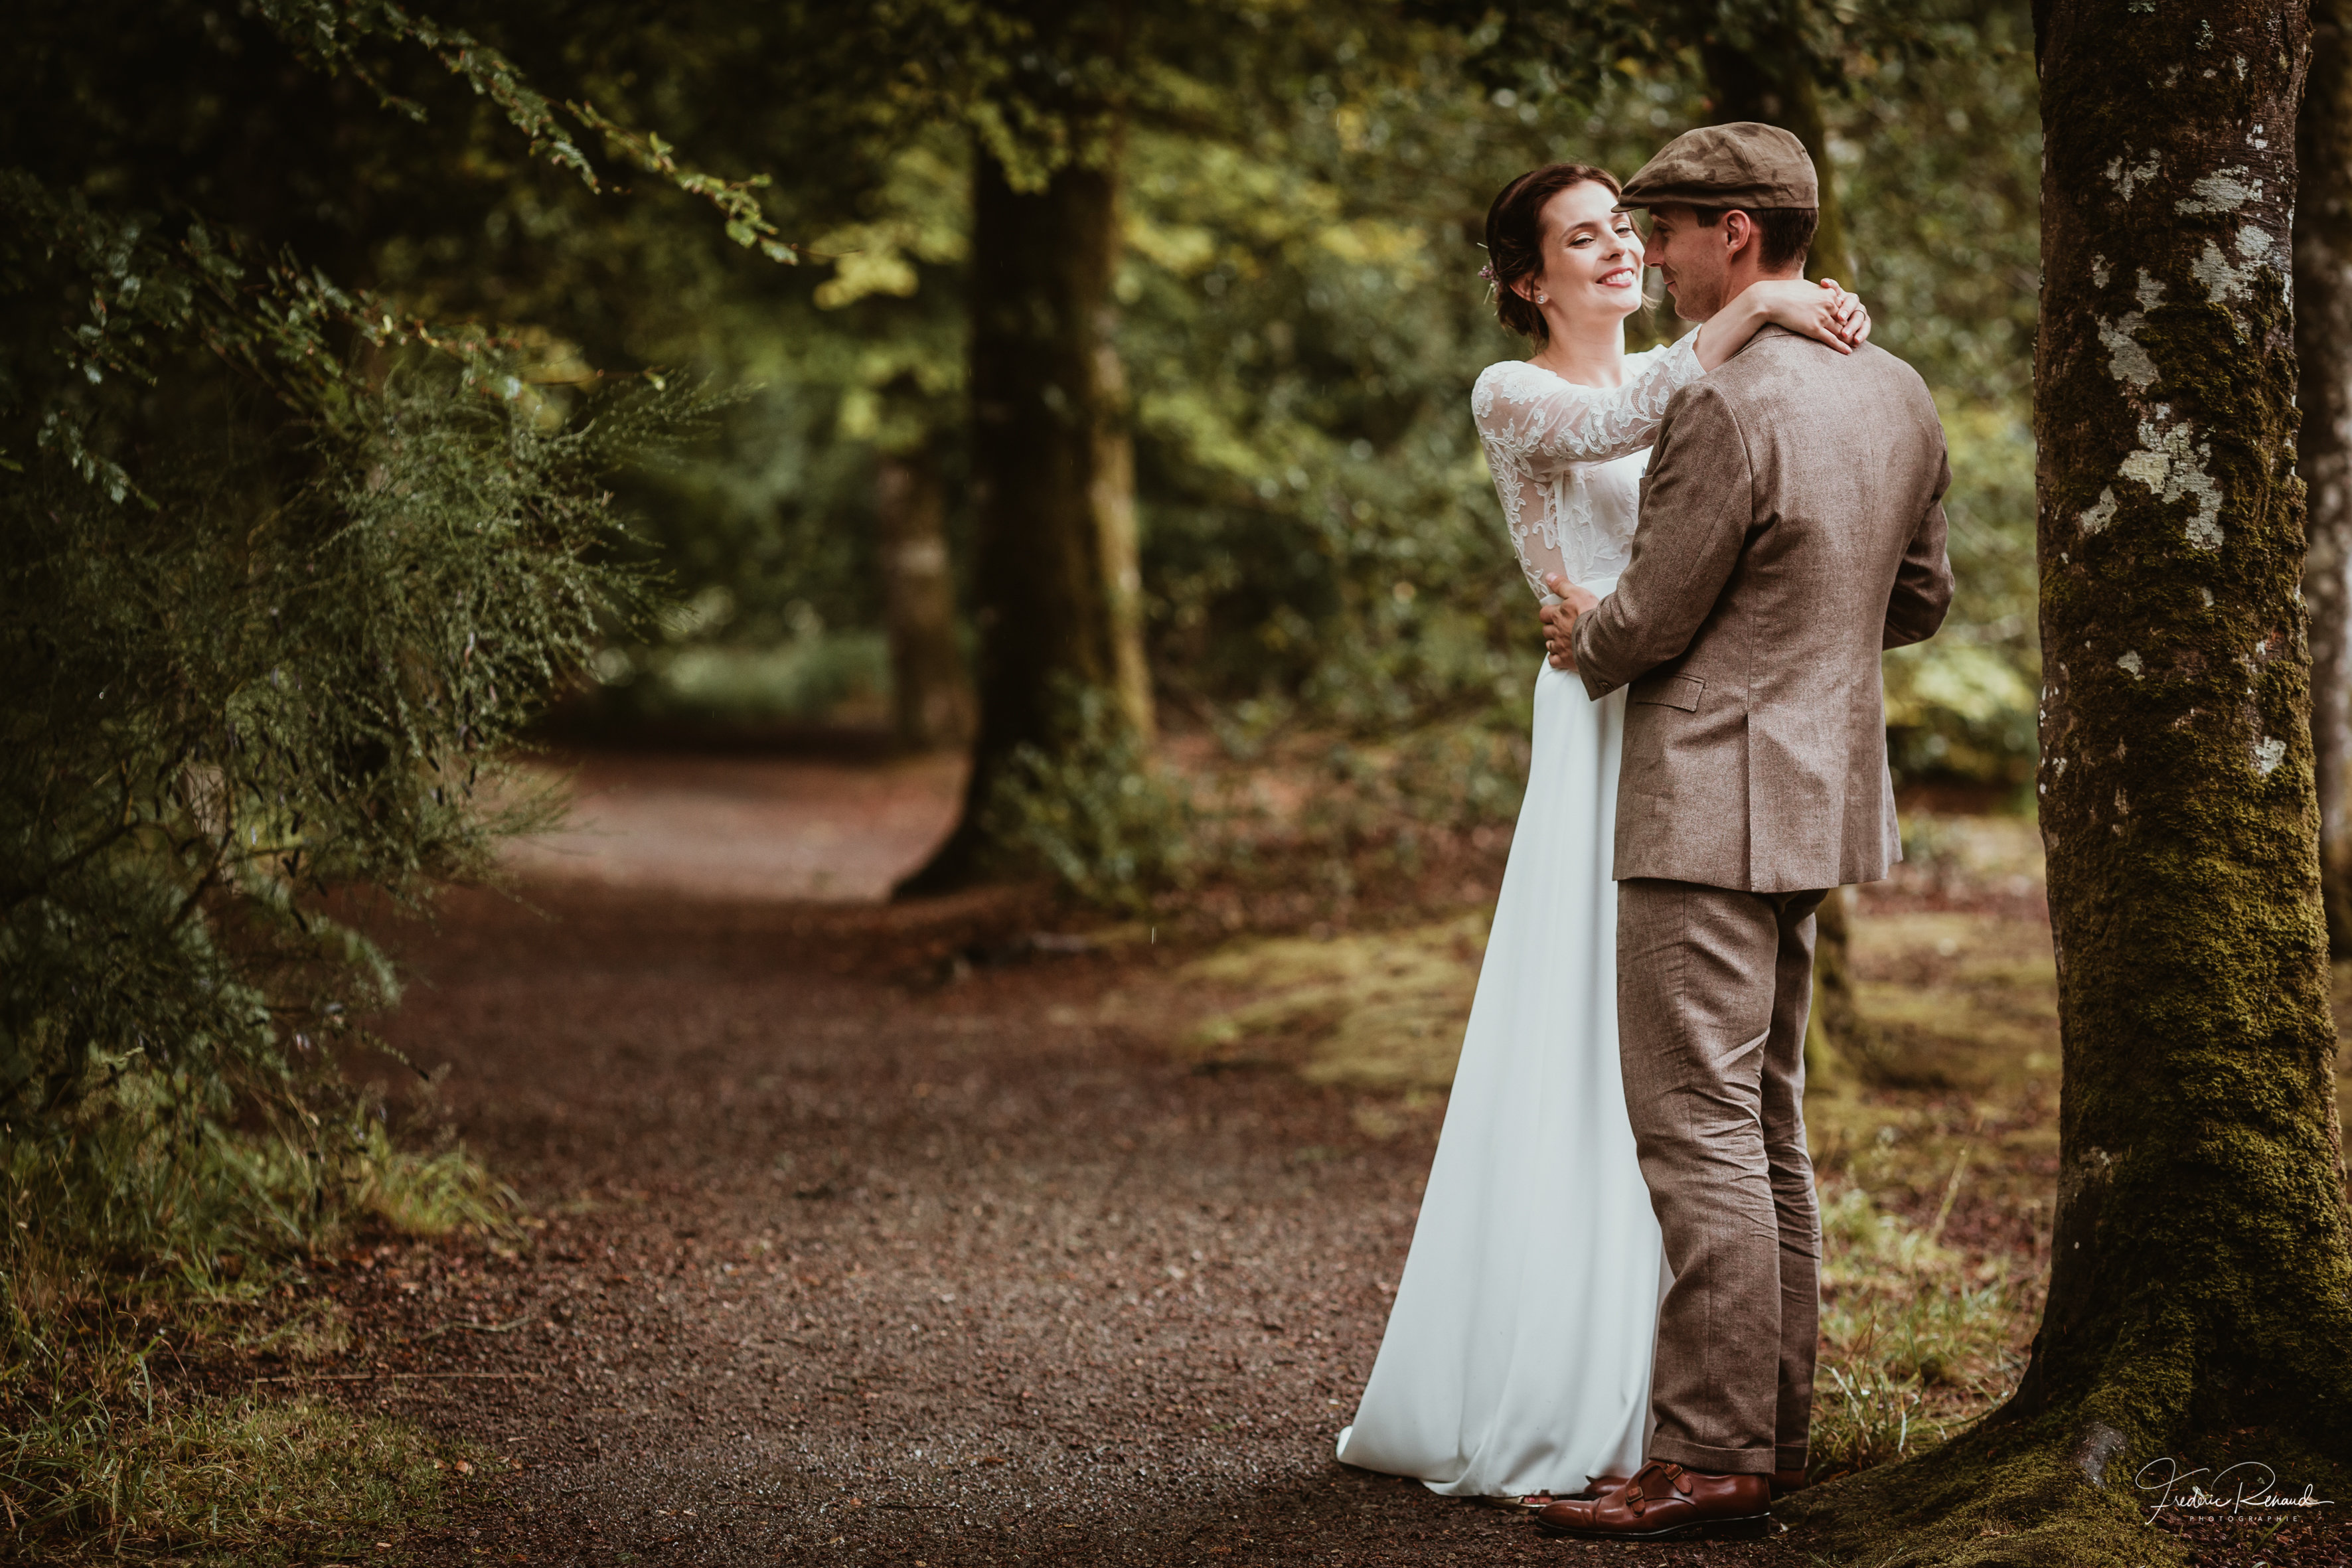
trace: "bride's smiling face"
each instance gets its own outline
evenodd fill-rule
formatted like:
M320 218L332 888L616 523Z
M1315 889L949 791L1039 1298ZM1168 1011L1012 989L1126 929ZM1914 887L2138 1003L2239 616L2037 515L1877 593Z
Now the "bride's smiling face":
M1618 197L1601 184L1587 181L1561 189L1547 202L1540 216L1542 267L1514 283L1515 288L1547 314L1571 321L1601 318L1612 321L1633 312L1641 303L1643 239L1626 214L1612 210Z

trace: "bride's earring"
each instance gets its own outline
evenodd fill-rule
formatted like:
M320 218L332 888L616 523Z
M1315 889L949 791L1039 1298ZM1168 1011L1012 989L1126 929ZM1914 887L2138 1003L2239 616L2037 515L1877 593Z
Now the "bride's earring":
M1536 300L1538 304L1548 303L1548 295L1539 291L1536 294Z

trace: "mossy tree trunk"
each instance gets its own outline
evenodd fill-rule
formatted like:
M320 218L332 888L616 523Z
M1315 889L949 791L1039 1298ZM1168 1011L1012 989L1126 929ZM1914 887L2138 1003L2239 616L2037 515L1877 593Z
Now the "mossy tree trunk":
M2314 750L2318 806L2320 868L2331 948L2337 956L2352 955L2352 823L2347 823L2347 785L2352 785L2352 41L2347 38L2352 6L2347 0L2314 0L2310 67L2298 126L2300 184L2294 216L2294 283L2300 406L2299 468L2306 485L2308 552L2304 587L2311 621Z
M916 751L937 751L968 744L972 738L973 700L959 641L946 535L944 494L937 464L927 452L883 453L877 465L876 500L892 682L894 727L899 744Z
M2139 1563L2175 1553L2144 1529L2141 1468L2169 1455L2191 1465L2255 1431L2272 1458L2352 1446L2352 1278L2339 1165L2326 933L2321 917L2303 570L2303 489L2294 473L2296 365L2287 278L2306 21L2301 5L2236 0L2187 5L2045 0L2035 7L2045 142L2036 417L2043 690L2038 783L2058 965L2063 1058L2059 1180L2047 1305L2021 1389L1996 1415L1936 1453L1827 1491L1802 1511L1896 1543L1895 1562Z
M1719 33L1699 47L1712 101L1711 117L1715 123L1746 121L1773 124L1797 136L1812 158L1821 187L1820 222L1807 265L1809 278L1831 277L1850 287L1857 287L1842 205L1836 196L1819 91L1810 55L1796 38L1744 47L1723 38Z
M1064 743L1068 694L1078 688L1120 692L1123 664L1139 667L1139 652L1121 658L1120 637L1136 633L1135 616L1121 617L1115 556L1123 545L1132 570L1132 458L1124 458L1125 397L1108 333L1118 236L1117 136L1106 136L1098 163L1066 163L1033 189L1022 189L984 143L974 150L970 374L976 529L972 584L978 646L979 728L962 820L940 849L899 891L922 894L971 883L991 869L984 811L1012 755L1024 744L1052 752Z
M2352 1313L2334 1110L2336 1045L2319 895L2300 484L2294 474L2297 375L2288 286L2305 20L2301 7L2252 0L2137 9L2109 0L2064 0L2038 10L2045 129L2041 338L2036 374L2043 699L2039 778L2065 1056L2051 1295L2015 1415L2072 1406L2087 1430L2112 1429L2134 1459L2151 1458L2205 1422L2271 1420L2343 1384Z

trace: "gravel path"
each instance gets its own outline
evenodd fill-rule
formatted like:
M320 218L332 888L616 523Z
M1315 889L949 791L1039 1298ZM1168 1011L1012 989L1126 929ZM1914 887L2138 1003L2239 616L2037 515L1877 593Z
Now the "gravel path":
M387 1373L354 1397L509 1457L461 1481L456 1519L411 1543L425 1563L1516 1563L1595 1551L1540 1542L1523 1517L1338 1467L1330 1449L1375 1351L1436 1130L1433 1107L1383 1140L1358 1129L1351 1098L1266 1072L1190 1073L1156 1042L1198 1000L1177 994L1164 947L966 967L955 955L1030 928L1018 910L982 901L910 912L716 903L578 885L534 892L554 921L487 897L455 901L435 936L408 942L415 985L390 1033L424 1067L451 1064L443 1094L467 1143L521 1190L543 1226L523 1249L390 1248L345 1262L336 1287ZM1780 1561L1782 1550L1619 1551L1617 1561Z
M1028 940L1051 915L999 896L902 909L776 900L872 896L926 852L954 806L952 768L608 757L582 773L593 829L521 857L531 907L479 894L451 900L436 931L398 932L413 984L385 1034L442 1080L439 1101L470 1148L520 1192L531 1216L523 1244L399 1244L353 1250L322 1281L352 1319L354 1350L326 1367L338 1394L451 1439L451 1517L407 1536L402 1559L425 1563L1461 1564L1547 1562L1811 1565L1801 1533L1756 1546L1613 1547L1544 1542L1523 1515L1339 1467L1330 1454L1377 1347L1443 1111L1308 1086L1278 1070L1190 1071L1165 1046L1188 1019L1231 1001L1181 984L1168 945L1083 952ZM2255 1563L2256 1534L2224 1529L2196 1554L2213 1568ZM2262 1559L2313 1567L2346 1561L2330 1531Z
M933 754L879 763L824 759L597 753L533 772L567 780L573 807L562 830L513 845L507 858L513 868L534 880L590 883L640 890L754 900L878 901L952 827L967 770L961 757Z

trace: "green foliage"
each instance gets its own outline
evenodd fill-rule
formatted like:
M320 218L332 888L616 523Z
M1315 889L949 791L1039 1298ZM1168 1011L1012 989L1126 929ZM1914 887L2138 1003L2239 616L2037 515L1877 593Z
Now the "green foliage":
M246 1289L271 1276L278 1260L329 1243L356 1224L380 1223L409 1234L442 1234L465 1226L496 1229L511 1215L513 1197L455 1147L424 1150L396 1147L386 1131L378 1101L349 1097L311 1109L263 1100L248 1110L257 1125L240 1130L190 1112L159 1074L127 1074L48 1121L37 1136L13 1136L0 1147L0 1199L11 1222L15 1277L79 1280L16 1301L27 1317L38 1318L55 1291L206 1296Z
M148 1353L130 1352L101 1371L87 1353L38 1367L56 1401L0 1437L0 1489L8 1521L1 1541L44 1562L113 1561L169 1552L169 1561L227 1568L357 1559L438 1519L446 1470L420 1433L402 1423L358 1415L318 1400L281 1402L253 1395L175 1401L151 1416L145 1405Z
M404 1152L339 1076L359 1014L396 995L391 967L346 916L370 891L414 906L440 880L486 872L499 834L543 819L548 803L499 785L500 754L635 595L608 476L689 434L711 408L691 382L565 372L528 336L432 325L337 265L454 184L432 155L403 161L421 82L479 94L506 137L593 184L597 173L563 127L585 126L683 195L718 205L736 242L788 259L748 183L703 175L583 101L557 108L495 48L389 5L277 0L230 9L167 3L25 7L0 76L0 1532L42 1556L159 1548L220 1563L358 1552L432 1505L431 1464L399 1429L318 1410L174 1393L155 1365L219 1331L205 1310L252 1304L294 1258L364 1216L414 1230L499 1222L506 1196L457 1150Z
M481 872L496 835L536 818L537 803L486 809L485 772L560 672L580 661L619 582L593 558L614 527L593 477L633 431L675 425L691 396L632 387L551 432L536 428L513 378L424 363L289 429L209 428L145 445L131 497L118 501L41 453L0 494L9 541L0 560L0 671L13 693L0 759L0 948L12 979L0 1008L0 1116L36 1118L68 1105L100 1077L133 1069L210 1079L281 1068L285 1047L310 1052L359 1006L390 998L390 976L363 939L303 898L358 879L414 898L427 879Z
M1885 660L1890 756L1898 773L1915 777L1939 773L2022 785L2034 755L2040 661L2033 606L2035 588L2032 443L2020 392L2000 403L1971 405L1948 397L1942 401L1954 478L1946 503L1950 553L1960 590L1953 615L1933 640L1892 653Z
M1186 795L1155 763L1140 739L1120 719L1110 693L1074 687L1062 693L1064 742L1053 751L1024 744L1015 750L983 812L992 839L1039 862L1076 895L1104 906L1139 912L1149 907L1153 894L1181 884L1192 868L1193 810Z
M196 1563L273 1563L368 1550L434 1517L445 1474L408 1427L320 1405L208 1394L171 1372L246 1336L297 1363L341 1346L331 1303L283 1315L273 1303L299 1275L301 1249L330 1244L362 1224L422 1235L508 1225L513 1198L457 1148L396 1148L369 1101L345 1101L331 1114L284 1114L241 1131L177 1114L152 1076L123 1076L56 1121L50 1140L0 1142L0 1543L48 1562L170 1551Z
M1364 744L1521 701L1537 643L1465 403L1478 370L1527 348L1492 324L1475 242L1486 199L1517 172L1552 158L1597 162L1624 173L1707 111L1697 58L1675 38L1619 51L1591 76L1493 75L1495 31L1455 32L1365 8L1320 6L1223 19L1218 38L1187 33L1150 7L1152 47L1130 65L1118 342L1130 387L1152 664L1161 692L1213 710L1258 701ZM677 247L643 252L670 282L607 323L634 353L762 380L759 399L731 412L725 443L644 499L663 553L688 590L727 589L740 612L709 640L751 647L780 637L792 604L813 605L834 629L877 626L869 487L875 451L928 445L948 473L952 542L968 537L961 349L969 150L939 79L922 95L858 112L842 160L782 179L773 199L809 216L810 250L829 265L756 276ZM2034 654L2031 441L2024 433L2035 299L2038 122L2025 9L1957 2L1895 16L1801 8L1826 34L1830 151L1881 344L1910 360L1942 394L1954 448L1953 542L1961 593L1946 633L1890 668L1898 763L1907 772L2013 777L2031 753ZM1637 345L1678 326L1649 314L1632 323Z
M1637 71L1705 47L1725 47L1755 56L1790 58L1825 86L1843 85L1855 69L1932 49L1937 29L1912 6L1885 4L1822 4L1812 0L1573 0L1566 4L1489 3L1486 0L1415 0L1412 10L1460 25L1476 42L1473 66L1487 80L1589 97L1616 71Z
M592 700L566 712L567 721L620 727L650 721L747 731L772 721L831 724L874 723L885 710L889 678L887 644L878 632L826 633L809 610L801 633L780 644L743 646L712 640L687 640L635 647L608 647L597 653L592 668L600 685Z
M591 100L551 102L504 55L465 30L449 27L383 0L258 0L254 9L287 43L325 72L348 74L381 94L386 106L421 121L426 114L419 103L399 97L370 57L369 46L413 46L423 48L528 139L530 153L575 175L592 191L600 187L599 170L577 143L575 127L596 134L639 169L719 209L728 239L778 262L792 263L795 250L769 219L757 194L771 182L766 175L730 181L678 163L673 147L657 133L638 133L607 115Z
M339 144L300 60L380 89L401 47L422 44L574 174L593 174L503 57L395 8L285 3L231 17L192 5L36 7L0 75L13 165L0 174L0 1173L89 1268L212 1280L221 1258L251 1258L313 1238L391 1157L336 1085L353 1016L396 995L389 964L343 915L362 888L415 905L438 880L486 872L499 835L543 819L548 802L499 784L499 762L551 685L581 662L635 589L606 475L688 435L710 407L690 382L556 374L523 338L433 326L300 258L287 236L320 237L299 192L390 180L371 104ZM253 178L215 112L236 100L248 130L283 130L284 182ZM379 1186L383 1205L463 1209L461 1170Z

